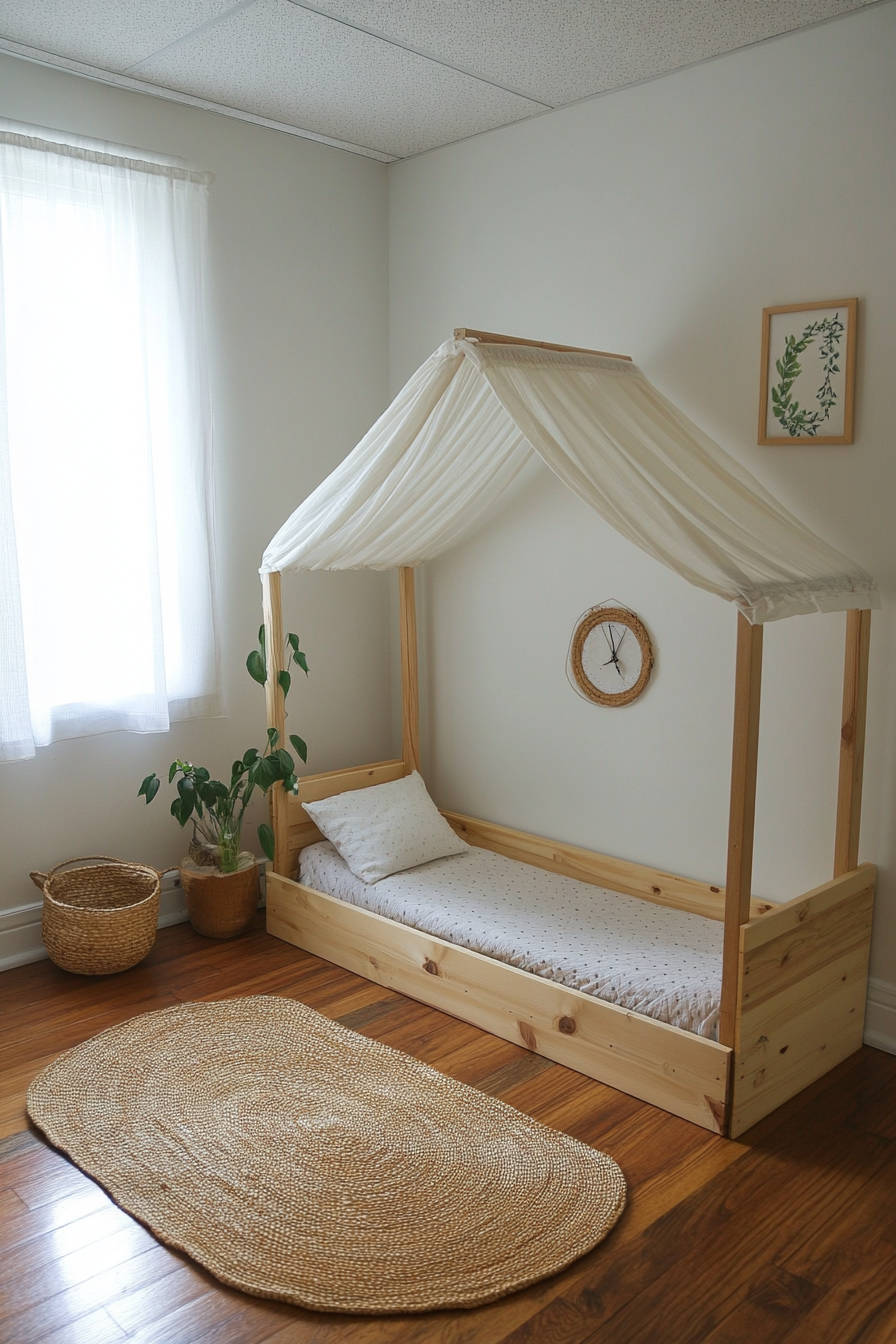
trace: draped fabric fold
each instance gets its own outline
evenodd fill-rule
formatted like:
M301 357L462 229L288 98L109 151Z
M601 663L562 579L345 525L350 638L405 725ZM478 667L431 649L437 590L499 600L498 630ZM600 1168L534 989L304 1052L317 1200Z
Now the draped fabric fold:
M814 535L625 360L508 344L487 344L466 340L446 342L418 371L353 452L290 517L264 552L262 572L289 569L389 568L422 563L450 547L471 529L535 451L562 481L622 535L693 584L734 602L754 624L805 612L877 607L880 602L872 576Z

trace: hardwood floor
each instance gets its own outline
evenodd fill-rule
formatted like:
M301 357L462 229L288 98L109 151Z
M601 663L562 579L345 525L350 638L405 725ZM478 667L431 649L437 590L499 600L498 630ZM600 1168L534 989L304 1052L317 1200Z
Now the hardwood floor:
M132 972L100 980L70 976L45 961L0 974L0 1079L0 1340L7 1344L380 1344L803 1344L893 1344L896 1339L896 1058L867 1047L736 1142L732 1143L268 937L260 925L249 936L222 944L198 937L187 924L161 931L151 957ZM250 993L275 993L297 998L354 1029L406 1051L613 1155L626 1173L631 1199L620 1223L603 1244L559 1276L482 1309L374 1319L318 1314L246 1296L222 1286L186 1257L166 1249L27 1125L23 1095L32 1077L59 1052L132 1015L185 1000L221 998Z

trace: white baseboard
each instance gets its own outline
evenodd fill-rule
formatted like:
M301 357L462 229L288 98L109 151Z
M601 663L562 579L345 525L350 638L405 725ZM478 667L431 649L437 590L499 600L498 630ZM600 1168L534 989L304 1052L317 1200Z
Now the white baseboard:
M896 985L871 977L869 981L864 1036L865 1043L892 1054L896 1054Z
M0 912L0 971L46 958L47 954L41 936L42 901L38 901L9 910ZM166 874L162 880L158 924L160 928L187 921L188 916L178 873L174 871ZM266 860L258 860L261 894L260 905L264 905L264 877Z

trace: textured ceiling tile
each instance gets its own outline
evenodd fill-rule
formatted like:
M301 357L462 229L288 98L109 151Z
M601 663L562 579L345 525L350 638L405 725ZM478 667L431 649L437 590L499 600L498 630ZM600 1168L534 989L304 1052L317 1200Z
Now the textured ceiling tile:
M558 106L680 67L860 7L870 0L308 0L312 7L552 106Z
M875 0L0 0L0 39L121 76L162 85L173 96L197 97L230 109L389 156L402 157L527 117L547 106L558 106L642 80L863 6Z
M119 73L198 27L234 9L239 0L68 0L0 0L0 35L14 42Z
M527 117L541 109L539 105L282 0L257 0L254 4L140 65L139 78L401 157Z

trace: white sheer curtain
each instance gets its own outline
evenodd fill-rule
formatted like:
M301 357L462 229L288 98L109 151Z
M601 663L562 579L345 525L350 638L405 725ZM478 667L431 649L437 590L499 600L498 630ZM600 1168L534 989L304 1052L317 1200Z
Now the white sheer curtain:
M0 121L0 736L0 759L23 758L55 740L114 730L164 731L172 719L220 713L215 623L210 474L211 422L203 327L203 260L208 177L156 156Z

